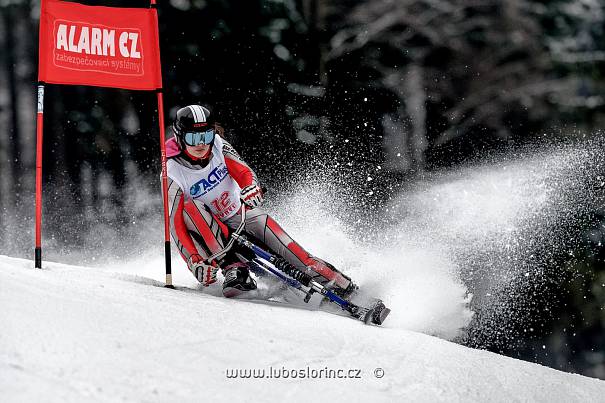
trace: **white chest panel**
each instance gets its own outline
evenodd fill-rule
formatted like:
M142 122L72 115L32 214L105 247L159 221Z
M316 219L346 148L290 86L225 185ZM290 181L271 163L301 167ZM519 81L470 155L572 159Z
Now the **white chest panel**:
M216 136L212 150L212 157L207 166L202 169L191 169L181 165L170 158L167 163L167 172L169 177L178 184L187 199L197 200L203 203L222 221L226 220L238 212L241 206L240 195L241 189L235 180L229 175L222 150L223 143L220 137Z

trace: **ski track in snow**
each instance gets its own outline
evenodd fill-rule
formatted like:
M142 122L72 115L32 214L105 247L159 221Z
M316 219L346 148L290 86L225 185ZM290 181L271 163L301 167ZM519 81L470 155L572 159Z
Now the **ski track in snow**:
M46 262L41 270L33 269L31 261L0 256L0 323L4 324L0 337L0 384L3 402L103 402L290 401L294 402L323 401L462 401L598 401L605 392L605 382L559 371L484 351L471 349L433 337L402 329L375 327L324 312L217 298L214 291L199 288L186 276L176 275L182 290L166 290L156 278L115 271L111 268L95 269ZM360 369L360 379L230 379L225 376L228 369L264 369L305 371L307 366L313 369ZM378 379L374 374L380 367L385 375Z

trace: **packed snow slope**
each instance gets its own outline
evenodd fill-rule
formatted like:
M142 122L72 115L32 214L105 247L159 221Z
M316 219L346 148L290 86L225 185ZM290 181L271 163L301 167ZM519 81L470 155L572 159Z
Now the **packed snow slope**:
M483 351L470 349L438 338L398 328L368 326L346 317L274 303L243 300L230 300L217 296L219 288L201 290L185 272L176 273L177 290L162 288L161 273L150 277L130 274L113 268L95 269L46 262L42 270L33 269L32 261L0 256L0 391L2 402L177 402L286 401L290 402L343 401L519 401L599 401L605 393L605 382L548 368ZM233 379L226 375L233 369L264 371L267 378L272 367L273 379ZM284 379L283 370L304 374ZM334 379L337 370L348 379Z

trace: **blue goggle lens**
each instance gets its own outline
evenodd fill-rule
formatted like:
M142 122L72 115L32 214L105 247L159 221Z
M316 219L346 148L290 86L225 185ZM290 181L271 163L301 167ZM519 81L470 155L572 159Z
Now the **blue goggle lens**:
M205 144L207 145L212 143L214 139L215 135L215 129L211 129L204 132L189 132L185 133L184 138L185 143L190 146L196 146L201 144Z

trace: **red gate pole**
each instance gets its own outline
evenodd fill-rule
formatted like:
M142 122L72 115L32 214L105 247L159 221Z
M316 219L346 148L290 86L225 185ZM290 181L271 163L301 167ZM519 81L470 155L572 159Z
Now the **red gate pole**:
M162 88L156 89L158 106L158 117L160 137L161 161L161 176L163 200L164 220L165 261L166 279L165 287L170 288L174 288L172 283L171 262L170 239L170 226L169 217L168 194L167 168L166 163L165 132L163 98ZM161 64L159 41L159 25L158 21L156 0L150 0L150 6L154 11L155 24L154 25L156 35L157 63ZM161 66L156 67L161 71Z
M38 86L37 105L37 134L36 157L36 183L35 187L36 191L35 204L36 215L35 228L35 268L42 268L41 231L42 209L42 161L43 139L43 120L44 98L44 93L45 87L43 82L39 82Z
M158 110L158 117L160 133L161 163L162 170L161 175L163 199L165 239L165 255L166 277L166 282L165 287L174 288L172 284L171 263L170 238L168 195L168 186L166 160L165 133L163 99L162 89L157 90Z

